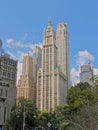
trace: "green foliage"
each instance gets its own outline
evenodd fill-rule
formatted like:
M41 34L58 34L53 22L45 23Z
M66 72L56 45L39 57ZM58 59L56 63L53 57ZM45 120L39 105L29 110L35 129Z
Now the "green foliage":
M67 105L60 106L56 107L55 111L57 118L58 116L59 121L58 123L60 128L68 130L97 130L98 128L97 122L98 122L98 91L98 86L91 86L87 83L80 83L75 86L76 87L71 87L69 91L68 92L67 101Z
M50 111L44 110L42 111L40 111L38 115L38 122L39 120L38 125L39 127L43 127L47 129L48 128L54 129L56 126L56 119L54 111ZM50 125L51 126L48 125L49 123Z
M8 125L12 127L14 130L17 128L19 129L17 130L21 130L23 123L23 114L25 109L25 128L31 128L36 126L40 128L44 127L46 129L50 128L52 130L56 129L56 128L64 130L98 130L98 107L98 85L95 84L93 85L92 86L87 83L80 83L75 86L76 87L71 87L68 92L67 100L67 104L66 105L56 106L54 111L48 111L46 110L38 112L34 105L31 101L26 100L22 98L18 99L17 104L13 106L10 120L8 121ZM49 125L50 123L50 127Z
M47 128L47 125L49 121L49 112L47 111L41 111L40 113L39 111L38 118L38 123L39 125L37 126Z
M92 105L95 101L96 99L95 100L95 95L92 90L92 86L91 86L87 83L81 83L77 84L75 87L71 87L71 88L68 92L67 100L68 106L69 104L72 108L77 110L78 109L85 105L90 104Z
M11 112L10 119L7 124L9 127L13 127L12 128L21 130L21 129L23 126L23 119L25 115L25 128L31 128L35 126L36 124L37 110L35 107L35 105L29 100L23 98L19 98L17 101L17 102L13 107Z

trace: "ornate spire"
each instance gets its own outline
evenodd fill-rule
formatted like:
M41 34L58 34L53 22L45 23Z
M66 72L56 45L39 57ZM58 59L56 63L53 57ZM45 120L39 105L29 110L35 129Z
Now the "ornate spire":
M52 29L52 23L49 19L48 24L47 30L48 29Z

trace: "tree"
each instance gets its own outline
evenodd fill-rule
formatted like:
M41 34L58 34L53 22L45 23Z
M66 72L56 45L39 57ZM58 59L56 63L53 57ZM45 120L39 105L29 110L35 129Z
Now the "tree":
M74 117L75 118L71 120L71 123L76 126L78 127L76 128L82 128L79 130L98 130L98 103L96 104L92 105L94 106L88 106L90 105L86 106L88 105L82 107L80 110L79 114L78 114Z
M76 87L71 87L69 91L68 90L67 103L66 105L58 106L55 110L56 115L59 121L58 123L60 128L62 128L64 130L97 130L98 128L97 122L98 122L98 91L98 86L91 86L87 83L80 83L75 86Z
M59 123L58 119L59 119L57 116L56 112L52 110L48 111L49 110L42 110L44 111L40 111L38 114L38 127L41 127L42 129L42 127L46 129L50 129L53 130L59 128Z
M49 121L49 112L46 110L42 110L44 111L40 111L38 114L38 127L41 127L48 128L48 125L47 125Z
M75 110L79 109L80 108L84 105L87 105L89 102L89 104L93 104L96 100L95 95L95 93L93 93L92 89L93 91L93 86L91 86L87 83L80 83L75 86L76 87L71 87L69 91L68 92L67 101L68 105L69 105Z
M68 105L63 105L59 106L56 106L55 110L54 111L55 115L56 119L55 117L56 121L55 119L56 125L56 127L59 128L65 129L66 128L70 125L68 121L67 121L69 114L71 114L70 111L70 109ZM71 116L71 115L70 115L70 116Z
M91 86L87 83L81 83L77 84L75 87L73 87L69 90L67 99L68 103L69 110L72 112L70 113L68 117L66 114L65 118L67 118L67 119L71 125L70 124L71 128L72 126L74 127L71 129L80 130L97 130L98 128L98 113L97 115L98 111L98 86L94 85ZM68 130L70 129L70 127L69 128Z
M12 107L11 115L10 116L10 120L8 120L7 125L7 126L11 127L15 130L21 130L21 129L23 126L23 121L25 124L25 128L31 128L36 126L37 110L34 104L29 100L25 99L22 97L18 99L16 104Z

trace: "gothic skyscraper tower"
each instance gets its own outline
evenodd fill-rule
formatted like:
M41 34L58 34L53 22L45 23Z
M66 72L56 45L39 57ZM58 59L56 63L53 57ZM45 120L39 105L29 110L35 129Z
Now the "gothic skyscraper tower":
M49 22L48 26L44 33L44 37L42 51L42 67L39 71L37 77L38 75L37 82L37 105L38 109L43 110L50 110L52 108L53 110L56 105L65 104L66 102L66 97L67 91L66 80L65 76L60 70L58 66L57 55L56 37L56 35L52 27L51 22Z

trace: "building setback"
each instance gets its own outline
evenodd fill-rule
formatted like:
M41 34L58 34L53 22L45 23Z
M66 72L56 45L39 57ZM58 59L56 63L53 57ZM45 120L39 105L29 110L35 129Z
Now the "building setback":
M11 57L7 54L5 54L1 47L3 46L1 45L0 50L0 128L3 128L3 130L5 129L5 125L7 120L10 118L10 114L12 106L15 104L16 94L16 85L17 69L17 61L14 60L10 58ZM1 40L0 43L1 44Z
M57 54L57 49L58 49L56 45L56 35L54 31L50 22L49 22L48 26L44 33L44 37L42 49L42 68L38 71L37 76L37 108L40 110L46 110L55 109L53 108L57 105L64 104L66 103L67 87L66 76L62 72L59 66L58 67Z
M22 76L21 74L20 78L18 82L17 89L17 98L21 97L25 97L23 98L31 100L35 103L36 97L35 88L35 84L33 76L33 61L32 57L28 54L26 54L23 58L22 72Z

